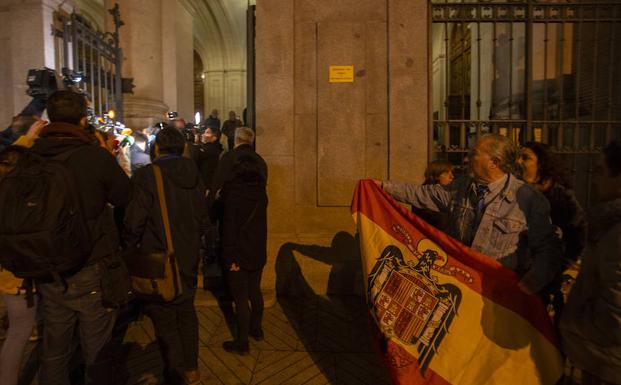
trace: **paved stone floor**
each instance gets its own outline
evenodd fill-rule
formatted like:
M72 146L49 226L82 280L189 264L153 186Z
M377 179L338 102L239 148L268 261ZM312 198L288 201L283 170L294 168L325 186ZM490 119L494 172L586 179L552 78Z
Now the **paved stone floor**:
M368 324L364 301L358 297L336 297L314 296L306 299L294 298L281 298L265 310L264 319L265 340L260 342L251 341L251 355L242 357L225 352L221 347L222 342L232 338L233 321L231 308L226 306L198 306L200 350L199 361L203 385L270 384L334 384L355 385L359 384L376 385L390 384L389 380L379 366L372 349L368 333ZM161 358L157 345L154 341L152 325L146 317L130 326L125 342L127 353L127 365L130 376L129 384L151 385L161 383ZM32 343L28 350L36 357L36 351ZM29 364L34 362L31 356Z
M221 347L222 342L231 338L233 326L231 307L199 307L200 368L204 384L224 384L228 385L247 384L359 384L378 385L390 383L380 367L372 350L369 337L365 306L359 297L342 297L334 298L318 296L302 300L298 298L281 299L266 310L264 318L265 341L259 342L251 341L251 355L242 357L225 352ZM128 358L128 368L131 375L130 384L148 384L157 383L158 374L161 370L161 361L157 345L153 343L153 330L148 318L130 327L126 340L130 348Z

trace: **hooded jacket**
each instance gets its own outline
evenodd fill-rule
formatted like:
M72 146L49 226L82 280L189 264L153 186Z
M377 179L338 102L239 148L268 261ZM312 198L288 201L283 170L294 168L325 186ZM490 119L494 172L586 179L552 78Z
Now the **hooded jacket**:
M621 198L592 207L589 214L589 230L588 241L580 272L570 294L561 318L560 329L565 352L574 365L610 383L621 385Z
M115 206L124 206L130 201L130 189L129 180L121 168L109 152L98 145L96 139L79 126L60 122L55 122L45 126L41 131L38 138L30 150L44 157L52 157L74 148L79 147L69 158L65 164L72 172L77 190L81 200L81 206L94 244L92 252L87 265L117 251L119 246L118 232L113 217L112 209L108 204Z
M185 300L196 287L196 282L200 244L200 238L209 223L206 212L205 191L198 169L192 160L177 155L165 155L154 161L161 168L175 257L180 268L184 284L184 294L180 297ZM166 250L166 237L160 207L152 164L136 170L131 179L132 183L133 198L126 210L124 240L129 248L138 248L144 252Z
M261 172L263 175L265 181L267 181L268 173L267 165L264 159L248 144L242 144L223 154L220 160L212 181L211 189L214 194L223 187L225 183L233 179L234 176L233 171L234 164L236 163L238 158L247 156L255 158L260 164Z

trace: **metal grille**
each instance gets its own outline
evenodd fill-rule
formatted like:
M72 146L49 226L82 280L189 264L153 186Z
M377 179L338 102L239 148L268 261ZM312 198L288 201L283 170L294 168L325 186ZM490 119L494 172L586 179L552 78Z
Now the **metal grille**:
M432 129L431 159L447 159L455 164L461 164L470 146L484 133L493 132L509 136L519 143L532 140L548 143L563 157L573 171L577 196L586 206L590 200L591 171L593 162L606 143L621 136L621 67L616 63L621 63L621 0L592 1L498 0L461 2L432 0L430 4L432 61Z
M111 109L115 109L116 120L123 121L123 100L121 70L123 54L119 44L119 28L124 24L120 19L118 4L108 12L113 16L115 31L102 33L89 26L80 16L74 13L69 15L57 13L55 23L54 34L58 40L59 48L63 51L60 56L63 73L80 74L82 79L77 85L89 95L95 114L101 117Z

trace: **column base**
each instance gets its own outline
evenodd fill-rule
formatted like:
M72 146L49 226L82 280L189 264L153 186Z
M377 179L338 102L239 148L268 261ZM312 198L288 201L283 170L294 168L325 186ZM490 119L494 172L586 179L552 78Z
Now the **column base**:
M125 125L130 128L141 129L162 121L167 121L166 113L168 110L168 106L161 101L151 99L129 96L125 96L123 104L124 108L124 115Z

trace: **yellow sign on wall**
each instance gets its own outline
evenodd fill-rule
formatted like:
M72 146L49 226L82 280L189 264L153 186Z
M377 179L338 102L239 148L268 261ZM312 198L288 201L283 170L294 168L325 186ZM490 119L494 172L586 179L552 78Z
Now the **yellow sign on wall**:
M354 82L354 66L329 66L329 83L347 83Z

